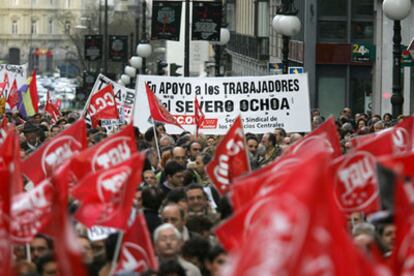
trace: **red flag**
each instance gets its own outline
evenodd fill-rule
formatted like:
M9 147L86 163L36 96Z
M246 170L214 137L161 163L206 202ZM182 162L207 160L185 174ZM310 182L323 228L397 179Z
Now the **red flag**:
M37 88L36 70L33 70L32 77L29 86L30 95L33 108L35 113L38 113L38 104L39 100Z
M49 227L52 236L56 245L55 250L60 275L73 275L80 276L87 275L86 268L82 261L81 246L77 242L77 238L69 219L67 211L68 199L68 187L66 181L61 181L61 179L66 177L67 171L62 165L55 173L52 179L53 184L55 188L55 192L53 198L52 218Z
M73 197L81 201L81 207L76 211L75 218L89 228L94 225L106 226L126 230L128 221L132 207L133 199L138 186L141 181L141 172L143 167L144 155L135 153L131 158L108 169L99 171L95 173L91 173L82 180L74 189L72 193Z
M9 184L9 180L10 176L9 171L5 167L0 170L0 228L0 266L4 275L13 275L12 270L12 242L10 236L10 221L11 213L10 215L11 191L11 187Z
M384 131L359 146L349 153L338 158L333 165L336 170L335 187L335 192L336 200L340 208L345 212L349 213L362 211L366 213L370 213L379 210L380 204L379 199L378 180L375 172L377 159L379 157L385 157L389 155L400 155L410 151L413 144L413 127L414 117L410 117L392 128Z
M4 113L0 128L0 146L3 143L6 137L6 135L8 128L8 119L6 115Z
M130 124L117 133L110 136L99 143L85 150L71 160L70 167L74 177L79 181L90 172L96 172L102 169L107 169L129 159L137 150L133 126Z
M12 233L13 242L22 243L30 242L36 234L43 230L51 219L52 213L52 208L54 192L54 188L49 179L46 179L30 191L21 193L13 197L12 208L11 235Z
M22 173L36 185L49 176L50 176L53 171L65 161L87 148L86 125L84 120L79 120L43 145L22 162Z
M158 270L158 264L154 252L151 239L148 230L144 215L139 211L132 225L128 229L123 238L119 263L116 272L121 274L124 273L139 272L137 273L143 272L149 269Z
M391 128L386 129L379 132L369 134L355 137L351 139L352 147L357 148L364 147L368 151L374 150L379 156L380 152L378 148L380 146L383 153L380 155L389 154L402 154L411 150L414 146L414 116L406 118L401 122Z
M331 149L332 154L336 157L342 155L342 151L335 121L333 117L330 117L327 121L320 125L317 129L306 135L304 139L298 141L286 149L283 154L286 155L295 153L300 150L303 150L304 146L306 148L308 142L315 139L324 141Z
M56 99L54 103L54 104L57 108L59 111L62 103L62 100L60 99Z
M12 109L17 105L19 101L18 90L16 79L13 82L12 86L8 94L7 102L9 105L10 109Z
M148 100L151 116L154 121L156 121L168 124L172 124L181 128L183 127L179 124L174 116L170 114L168 110L161 104L152 91L147 82L146 84L146 92Z
M7 130L4 141L0 146L0 168L6 168L10 174L9 181L13 195L17 194L23 191L23 181L21 173L20 148L20 143L18 135L14 127L12 127Z
M353 244L344 227L345 222L333 200L331 182L332 176L329 169L330 155L323 152L308 160L308 164L299 169L297 174L292 175L289 182L300 183L300 185L285 185L270 197L258 201L246 214L242 222L244 230L240 237L243 241L239 249L230 253L230 262L223 275L376 275L373 266L363 256ZM234 238L234 233L227 231L226 233ZM318 170L314 169L314 164L318 164ZM230 230L238 231L236 227ZM220 241L224 235L219 235Z
M231 196L232 206L234 210L238 210L243 206L253 200L257 197L265 195L272 192L276 188L296 169L304 163L308 159L316 154L316 153L325 152L329 153L332 147L322 140L313 139L306 143L306 147L302 147L297 151L289 155L284 155L270 164L247 175L237 178L231 186Z
M6 97L7 96L4 92L5 89L10 87L9 79L8 77L8 73L6 72L5 71L3 81L4 82L0 83L0 87L1 91L0 89L1 95L2 97Z
M5 82L1 82L0 85L0 97L5 97L4 93L3 92L6 87L6 83Z
M92 127L97 127L99 120L106 119L119 119L119 115L114 94L112 85L110 83L106 86L92 95L89 104L87 108L87 114L91 117Z
M205 118L205 116L202 111L200 107L200 105L196 96L194 103L195 109L195 115L196 133L196 137L198 137L198 133L200 127L201 128Z
M59 116L61 116L61 114L58 107L52 102L50 98L49 92L48 90L47 95L46 104L44 109L45 113L49 114L51 116L52 120L50 121L55 122L57 121Z
M216 149L214 157L206 167L206 171L212 182L220 193L223 194L228 191L230 183L236 178L246 173L250 170L249 163L244 137L243 128L240 115L229 130L227 134L219 144Z

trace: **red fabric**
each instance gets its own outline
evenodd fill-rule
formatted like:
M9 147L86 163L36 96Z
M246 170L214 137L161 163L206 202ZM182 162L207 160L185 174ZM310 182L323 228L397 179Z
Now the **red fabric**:
M42 231L50 221L52 217L52 208L54 192L54 188L49 179L46 179L33 189L27 192L23 192L13 197L12 208L12 215L11 230L13 241L17 243L23 243L30 242L36 234Z
M413 125L414 121L414 117L410 117L390 129L383 131L354 149L352 152L340 157L334 163L334 167L336 172L335 183L334 181L336 200L339 207L345 212L349 213L361 211L367 213L375 212L380 209L378 186L378 180L375 172L376 166L377 158L385 158L392 155L401 155L410 152L412 148L414 135L413 134L414 129Z
M122 230L126 230L128 221L132 207L133 200L138 186L141 181L141 176L144 159L144 155L135 153L131 158L107 169L99 171L95 173L91 173L82 180L73 190L72 196L80 201L81 205L75 214L75 218L89 228L94 225L113 227Z
M8 94L7 102L9 105L10 109L12 109L17 105L19 101L18 90L16 79L13 82L12 86Z
M22 173L36 185L49 176L51 176L52 172L65 161L87 148L86 125L84 120L78 120L78 121L65 130L61 132L50 140L42 145L42 146L26 158L22 163Z
M9 171L10 175L9 180L9 185L11 186L12 194L15 195L23 191L23 180L21 174L20 148L20 143L19 138L16 131L14 127L10 127L6 132L5 136L4 141L0 146L0 169L5 168Z
M196 137L198 137L198 132L200 128L201 128L205 118L205 116L202 111L200 107L199 101L196 97L194 102L195 110L195 115L196 133Z
M69 219L67 211L68 199L68 189L67 182L61 181L68 172L61 166L56 172L52 179L53 184L55 188L55 192L53 198L52 219L50 225L49 224L50 231L56 245L55 250L60 275L74 275L79 276L88 275L86 268L82 260L82 250L80 245L77 241L77 238Z
M177 121L175 117L171 114L169 112L159 101L156 97L147 83L146 84L146 92L148 100L150 111L151 116L154 121L160 122L168 124L172 124L182 128L182 127Z
M0 208L1 206L0 213L0 265L3 275L13 275L12 270L12 242L10 236L10 221L11 213L10 215L11 192L11 188L9 184L10 174L6 168L2 168L0 171Z
M52 120L50 121L55 122L56 122L61 114L60 110L59 109L56 104L53 103L50 98L49 92L48 90L47 95L46 104L44 109L45 113L49 114L51 116Z
M100 90L94 93L91 97L87 110L87 114L91 117L92 127L98 126L99 120L106 119L119 119L119 115L114 94L112 85L110 84Z
M236 178L244 174L249 172L249 161L246 149L246 146L244 138L243 128L240 115L236 120L226 135L219 144L216 149L214 157L208 164L206 167L206 171L212 182L220 193L223 194L227 192L232 181Z
M136 217L132 225L128 229L123 238L119 262L116 271L118 273L143 272L149 269L157 270L158 266L151 240L143 213L139 212Z
M5 87L7 87L7 89L10 85L8 74L6 71L4 74L3 83L5 83Z
M102 169L107 169L129 159L137 150L133 126L129 124L117 133L110 136L99 143L85 150L71 160L70 168L75 179L79 181L90 172L96 172Z
M265 195L271 192L284 182L286 177L293 171L303 164L304 162L315 154L321 152L325 152L329 153L331 149L330 145L329 145L322 140L313 139L306 143L306 147L302 147L297 151L289 155L285 155L279 158L270 164L255 171L247 175L237 178L231 186L231 199L233 210L239 210L243 206L256 198L256 197Z
M38 104L39 100L37 88L36 71L37 70L33 70L32 77L29 85L29 89L31 97L31 100L35 113L38 113Z
M248 212L243 217L235 216L240 221L243 231L235 224L217 237L221 240L226 239L225 233L234 240L236 237L234 231L239 234L239 247L230 252L230 261L223 275L357 275L375 275L373 266L363 256L353 244L349 236L345 231L344 226L345 221L336 206L332 196L332 176L328 166L332 157L325 153L321 153L312 158L295 173L291 175L289 182L297 183L297 185L285 185L271 196L256 202ZM319 169L315 170L314 164L318 164Z
M289 147L285 150L283 155L287 155L296 153L300 150L307 147L307 143L312 140L321 140L325 142L329 146L332 153L335 157L341 156L342 152L339 138L337 129L334 118L332 117L322 124L315 130L310 133L304 137L304 139L298 141Z

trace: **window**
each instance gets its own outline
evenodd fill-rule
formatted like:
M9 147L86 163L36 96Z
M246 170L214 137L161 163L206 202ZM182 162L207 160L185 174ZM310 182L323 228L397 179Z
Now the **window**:
M53 34L53 19L49 19L48 24L48 32L49 34Z
M50 5L54 5L54 0L50 0Z
M37 0L33 0L31 1L32 5L37 5Z
M335 0L337 1L329 0L319 0L319 6L318 4L319 12L318 10L319 14L320 17L327 16L346 16L347 14L347 0Z
M65 8L70 8L71 6L71 0L65 0Z
M19 4L19 1L17 0L12 0L11 3L11 4L15 6Z
M17 34L18 32L18 25L17 20L13 20L12 23L12 28L11 30L12 34Z
M69 34L70 32L71 25L69 21L66 21L65 24L65 28L64 32L65 34Z
M352 67L350 74L350 106L355 113L367 112L370 108L370 104L372 101L372 82L371 67L360 67Z
M318 81L318 106L323 113L322 115L327 118L330 115L338 116L338 110L342 110L345 104L346 88L346 66L319 66L317 71Z
M345 43L347 36L347 28L346 21L319 21L318 28L318 36L320 41L344 41Z
M270 23L269 25L270 20L269 15L269 2L259 1L258 3L257 22L257 36L260 37L268 37L269 35L269 29Z
M373 27L373 22L365 22L362 21L358 22L352 22L351 38L354 42L358 41L360 42L364 41L369 42L373 42L373 36L374 32Z
M37 34L37 22L36 20L32 20L31 25L31 34Z

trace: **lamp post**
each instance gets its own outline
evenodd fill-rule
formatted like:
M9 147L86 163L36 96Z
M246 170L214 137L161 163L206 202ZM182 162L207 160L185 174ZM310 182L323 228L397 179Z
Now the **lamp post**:
M221 47L225 45L229 42L230 38L230 33L228 29L226 28L221 28L220 31L220 41L211 43L213 44L213 46L215 54L215 76L222 76L221 71L220 73L221 63L221 59L222 51L221 53L222 48Z
M393 76L392 95L391 99L392 109L392 116L396 119L398 115L402 114L402 108L404 100L401 92L401 29L401 25L400 21L407 17L411 10L411 0L384 0L383 5L383 10L385 14L389 19L394 20L393 35Z
M142 58L142 74L146 74L146 58L147 58L151 55L152 51L152 49L151 45L147 39L146 26L146 0L143 0L142 5L142 31L141 42L137 47L137 55Z
M272 21L272 26L274 30L278 33L282 35L283 45L282 51L282 55L283 73L286 74L288 73L289 61L289 44L291 37L299 33L301 26L301 22L297 16L298 12L294 4L294 0L282 0L282 6L278 9L277 14Z

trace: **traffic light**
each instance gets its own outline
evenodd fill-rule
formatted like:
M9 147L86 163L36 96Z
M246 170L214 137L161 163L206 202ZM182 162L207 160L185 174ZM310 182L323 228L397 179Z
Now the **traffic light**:
M170 66L170 76L181 76L182 74L176 72L176 71L183 66L179 65L175 64L177 63L171 63Z
M169 65L165 62L161 60L160 59L157 63L157 75L165 75L166 72L165 72L164 68L168 66Z

